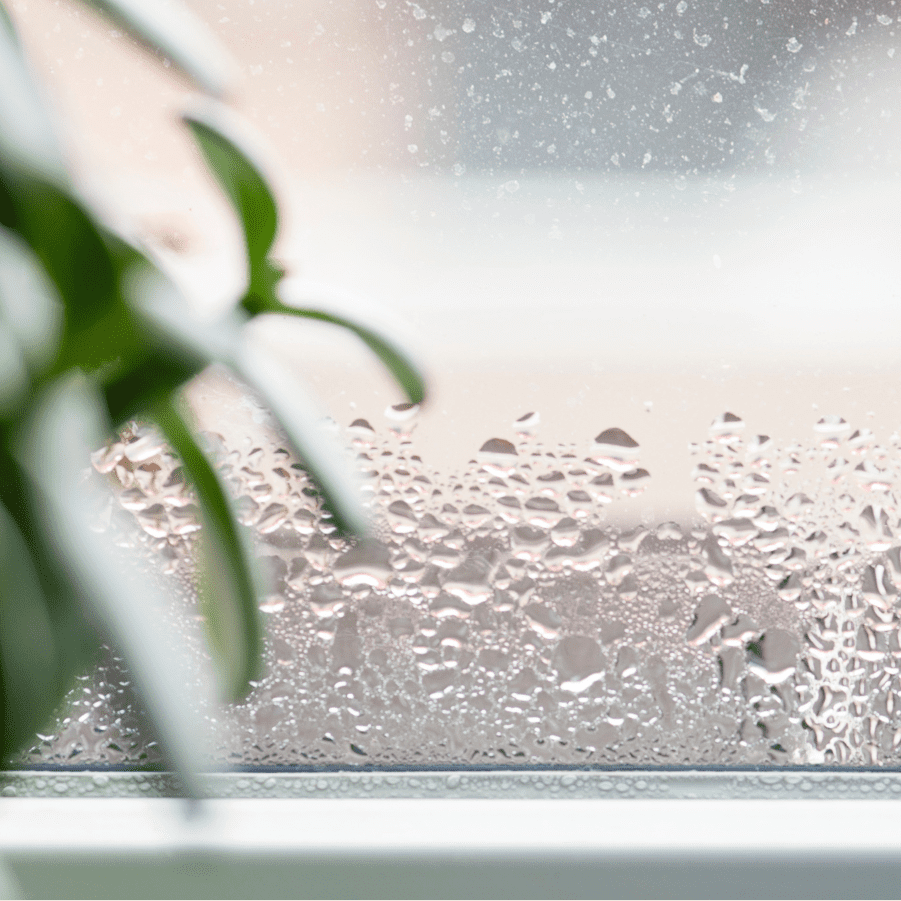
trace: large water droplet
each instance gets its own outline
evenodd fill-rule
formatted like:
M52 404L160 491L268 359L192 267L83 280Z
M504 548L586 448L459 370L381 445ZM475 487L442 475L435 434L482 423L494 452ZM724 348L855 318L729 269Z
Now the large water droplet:
M517 459L517 452L515 446L510 442L503 439L495 438L485 442L479 450L478 459L485 470L494 475L504 477L511 475L516 469Z
M709 594L703 598L696 609L694 621L686 633L686 640L689 645L697 647L705 643L724 625L732 618L731 606L718 595Z
M579 694L603 677L604 661L600 647L595 640L585 636L577 635L566 637L559 642L552 657L552 665L557 672L561 682L561 689Z
M388 548L376 542L371 541L359 544L340 556L334 563L332 571L337 584L350 588L365 586L381 589L387 587L391 572L390 555Z
M624 430L615 427L605 430L596 436L589 452L589 457L595 462L605 465L618 472L626 472L636 468L639 458L638 450L639 446Z
M798 639L790 633L781 629L771 629L766 632L757 645L751 645L754 653L749 662L749 669L769 685L779 684L789 679L795 673L800 647Z

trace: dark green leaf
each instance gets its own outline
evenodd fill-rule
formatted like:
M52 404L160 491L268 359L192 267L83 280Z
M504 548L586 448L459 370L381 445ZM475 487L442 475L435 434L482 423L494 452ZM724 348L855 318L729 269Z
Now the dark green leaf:
M262 658L262 632L256 592L249 561L251 556L249 543L244 542L227 496L217 475L198 445L175 399L171 396L154 404L151 414L179 456L198 495L203 515L201 585L201 603L218 656L228 698L235 701L247 694L250 680L259 678Z
M146 413L157 402L187 382L199 372L199 368L176 351L171 350L167 353L161 348L154 348L145 359L103 386L107 409L113 426L118 429L129 420Z
M357 334L379 358L405 392L410 402L416 404L421 403L426 397L426 386L422 368L416 361L414 353L396 337L399 327L394 324L390 329L378 322L374 316L367 316L361 304L352 304L336 295L324 296L314 287L293 279L287 279L278 284L278 297L272 296L246 305L252 315L263 313L277 313L325 321L345 328ZM347 306L354 306L352 310L346 311Z
M345 534L365 535L368 530L368 523L361 505L358 487L350 476L350 462L339 444L320 425L320 417L309 399L309 393L292 375L261 350L245 342L236 361L236 368L248 384L258 390L289 438L335 519L336 526Z
M11 515L4 506L0 505L0 703L2 707L2 728L0 732L0 759L5 759L16 751L42 727L62 698L61 682L59 678L53 628L47 606L28 546Z
M126 658L165 752L180 774L189 793L199 797L200 789L197 773L206 760L207 734L202 727L200 685L196 669L187 659L182 637L168 627L161 613L165 608L165 598L148 580L131 573L124 557L108 538L92 530L89 512L91 499L84 481L84 466L92 450L100 445L108 426L102 413L99 393L81 377L58 380L43 393L18 449L20 463L36 488L35 506L41 519L40 527L72 582L92 606L94 616Z
M33 251L58 292L64 307L63 335L54 368L57 373L75 366L89 372L114 364L127 368L133 359L144 356L143 340L136 327L133 316L120 294L118 266L103 235L79 201L55 185L23 176L4 177L5 173L0 170L0 213L7 212L5 226L19 234Z
M235 67L225 50L207 26L189 9L175 0L84 0L115 21L152 50L161 53L205 91L216 96L225 95L235 78Z
M211 170L238 214L244 232L249 266L249 293L269 294L280 273L267 260L276 235L278 226L277 204L265 173L268 167L263 158L263 152L246 124L225 107L211 104L183 115L184 120L190 128Z
M57 664L53 677L55 681L48 691L48 704L56 705L71 686L75 676L83 672L96 661L100 642L96 632L87 621L85 614L88 604L79 587L69 578L44 530L42 518L35 516L28 479L12 453L6 430L0 429L0 497L5 508L14 521L28 551L53 630L55 655Z

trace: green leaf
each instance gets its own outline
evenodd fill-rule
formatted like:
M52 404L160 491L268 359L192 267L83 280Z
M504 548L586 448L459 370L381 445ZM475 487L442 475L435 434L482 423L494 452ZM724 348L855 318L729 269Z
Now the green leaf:
M20 46L19 38L17 30L4 4L0 1L0 26L17 45Z
M183 119L191 129L209 167L236 211L244 232L249 268L249 293L269 294L282 273L267 260L278 229L278 213L275 199L266 174L269 165L264 161L264 151L246 123L226 107L216 104L208 104L184 114Z
M329 322L354 332L379 358L405 392L410 402L416 404L422 403L426 396L426 379L413 351L396 336L404 328L398 323L384 324L361 304L334 292L326 292L317 286L291 278L280 282L277 291L278 297L273 296L246 304L251 315L262 313L278 313Z
M115 372L103 378L103 386L108 412L114 426L118 427L129 419L147 412L154 404L168 397L171 393L219 358L215 353L218 346L216 326L197 322L188 312L188 303L173 282L146 260L140 259L129 266L121 279L122 289L134 318L142 347L142 356L132 358L128 366L120 366ZM240 325L234 323L235 332Z
M241 313L231 311L213 324L192 319L172 284L152 273L138 273L133 290L139 299L141 314L169 339L173 354L185 353L206 354L206 359L230 365L264 396L280 425L284 428L321 492L327 507L332 511L339 529L347 533L362 534L366 531L366 518L361 508L357 487L349 476L350 466L344 464L345 455L340 445L319 427L320 416L311 403L306 389L264 354L249 347L242 334L241 327L246 320Z
M0 760L4 760L23 746L43 726L62 699L61 683L58 672L54 632L47 606L28 546L8 510L0 504L0 702L2 709L0 736Z
M121 553L108 538L91 530L90 497L84 479L84 466L92 450L100 445L108 427L102 412L100 395L83 377L73 376L50 385L39 400L18 448L19 464L27 471L35 490L35 506L42 531L72 583L91 605L93 615L127 661L167 756L180 775L188 793L198 798L201 792L197 774L207 759L208 738L200 712L204 706L196 665L189 662L182 637L169 626L160 614L166 606L166 597L145 578L131 572Z
M116 361L126 366L132 357L144 356L143 342L119 290L119 268L100 230L79 201L54 184L26 177L4 178L5 173L0 170L0 211L8 214L2 224L20 235L37 257L62 300L64 312L63 334L54 368L57 373L74 366L90 372Z
M262 658L262 631L256 591L250 565L250 545L243 540L229 500L215 471L199 447L176 400L171 396L154 404L151 414L179 456L199 498L203 516L201 584L201 602L214 646L217 650L228 697L234 701L240 700L249 690L249 682L260 677Z
M23 56L14 30L0 26L0 167L10 173L27 174L60 185L68 184L68 180L58 138L47 106Z
M322 418L309 399L309 393L297 379L263 351L245 342L235 363L235 368L248 384L257 390L274 414L322 495L327 508L332 514L341 533L362 536L368 532L368 522L361 505L359 488L350 475L350 462L342 448L320 425Z
M191 10L175 0L84 0L90 5L114 20L150 49L162 54L206 92L218 97L224 95L235 80L235 65L215 36Z
M24 241L14 233L0 227L0 318L8 324L18 343L31 371L38 372L50 365L56 353L62 325L62 309L59 299L39 261Z
M128 275L126 290L136 312L154 336L154 340L160 341L167 351L204 365L214 362L227 362L233 359L241 342L241 328L247 322L243 312L229 311L215 321L194 317L189 305L175 284L163 273L151 267L134 267Z
M30 385L26 362L16 336L0 316L0 420L10 418L18 412L27 397Z

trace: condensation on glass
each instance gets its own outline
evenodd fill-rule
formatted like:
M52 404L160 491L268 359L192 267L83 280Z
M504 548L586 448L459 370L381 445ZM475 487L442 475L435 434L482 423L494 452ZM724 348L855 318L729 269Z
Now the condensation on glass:
M618 507L622 519L650 480L635 440L614 426L579 444L548 445L538 440L538 415L529 412L512 424L515 440L489 438L461 472L438 472L419 457L409 430L415 410L389 408L389 424L352 423L346 434L366 477L364 491L378 525L376 540L356 546L336 536L307 479L274 433L243 434L231 450L222 435L207 434L247 526L253 530L269 589L262 606L268 621L267 673L244 704L204 714L223 727L216 763L252 765L679 764L895 764L901 733L896 715L901 655L894 581L901 576L891 461L901 447L897 434L888 444L836 417L822 417L807 445L779 446L766 436L749 434L739 415L724 412L691 450L697 514L691 521L612 526L610 511ZM137 428L95 455L94 466L122 486L115 499L100 491L97 524L177 576L190 596L198 521L176 462L150 430ZM25 756L30 762L135 763L157 759L127 701L128 677L111 661L77 693L63 725ZM186 633L195 612L190 602L181 607Z
M355 547L337 536L307 479L255 400L219 372L203 377L191 394L268 580L266 674L243 704L198 712L220 728L216 763L255 766L592 765L897 765L901 751L900 513L897 502L901 314L894 268L901 139L901 11L891 2L687 2L592 4L562 0L503 5L478 0L325 4L210 2L194 4L238 56L246 72L245 106L284 159L296 209L284 247L307 276L381 296L418 326L435 375L436 401L421 411L405 409L352 357L262 326L258 337L296 361L322 395L363 475L363 495L377 525L373 542ZM136 425L94 456L98 522L180 597L172 612L201 654L193 558L200 523L176 462L147 427ZM194 295L227 292L231 269L210 262L235 236L218 230L208 198L181 169L190 157L135 118L119 138L115 123L136 113L113 98L117 79L92 72L81 124L123 182L162 177L155 142L198 212L164 192L135 192L129 214ZM23 755L22 764L139 764L160 759L119 660L84 678L56 729ZM34 45L53 41L56 6L12 4ZM44 59L55 83L87 72L75 40ZM82 33L100 49L123 40L96 29Z

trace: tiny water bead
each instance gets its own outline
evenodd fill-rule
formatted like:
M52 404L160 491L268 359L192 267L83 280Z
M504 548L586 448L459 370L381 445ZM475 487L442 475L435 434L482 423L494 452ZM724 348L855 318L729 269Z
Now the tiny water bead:
M634 504L652 476L641 467L639 442L617 426L602 429L583 445L549 446L539 440L537 412L515 419L508 437L487 437L460 471L435 471L415 451L416 409L406 406L387 410L387 428L357 418L344 434L363 476L362 496L376 524L372 538L357 545L339 537L306 475L283 446L251 438L231 448L221 435L206 435L244 524L252 531L265 591L260 604L268 626L265 675L242 704L197 712L214 724L220 737L214 764L379 766L572 764L685 765L825 764L894 766L901 762L901 539L895 476L899 446L832 415L812 424L812 442L782 446L729 411L716 417L685 459L695 484L695 515L681 520L642 524ZM146 575L174 586L178 601L170 612L203 655L195 597L198 512L177 460L153 430L134 424L93 456L97 527L138 552ZM54 732L40 737L21 763L135 764L159 761L121 661L111 657L92 675L81 680Z

